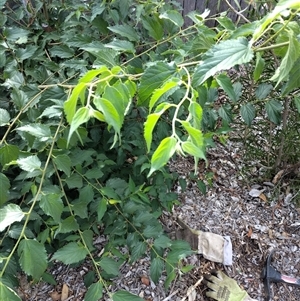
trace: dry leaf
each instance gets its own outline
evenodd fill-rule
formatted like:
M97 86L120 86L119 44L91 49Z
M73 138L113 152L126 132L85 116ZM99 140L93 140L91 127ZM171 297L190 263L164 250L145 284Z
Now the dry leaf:
M253 231L252 227L249 227L248 234L247 232L247 237L251 238L253 233Z
M144 285L149 286L150 285L150 281L148 277L144 276L142 276L141 279L141 281Z
M61 301L63 301L67 299L69 294L69 289L67 285L65 284L63 284L61 297Z
M259 196L259 198L265 202L267 202L267 198L262 192Z
M61 294L60 294L56 291L52 291L54 292L50 292L50 294L49 294L51 298L53 301L57 301L61 300Z

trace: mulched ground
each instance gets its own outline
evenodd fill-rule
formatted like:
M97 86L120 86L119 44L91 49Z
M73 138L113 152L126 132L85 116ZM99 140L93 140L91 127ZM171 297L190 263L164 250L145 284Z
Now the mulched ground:
M205 296L206 287L201 283L202 275L213 269L221 269L238 282L240 286L246 290L251 297L260 301L264 301L264 285L260 277L267 255L275 248L272 265L284 274L300 278L300 210L294 203L298 192L290 189L288 179L281 178L274 184L271 179L262 183L259 179L264 170L260 165L253 162L246 169L243 160L243 146L229 141L226 146L220 145L215 149L210 150L208 156L210 166L199 165L198 177L205 181L205 174L209 171L213 180L205 196L200 192L194 180L189 180L189 173L194 169L194 162L189 158L178 158L170 164L171 169L177 171L181 177L188 179L188 186L185 192L179 187L173 187L178 193L181 205L175 208L172 213L165 213L162 218L163 224L171 230L177 227L176 220L179 215L190 227L215 233L221 235L230 235L233 246L233 266L227 266L209 261L196 254L185 259L187 264L192 264L196 267L188 273L178 276L168 291L164 290L164 274L158 284L154 284L149 278L150 260L148 256L131 265L125 264L121 267L120 276L112 282L108 289L111 292L122 289L138 295L148 301L207 301L212 300ZM52 286L42 282L35 285L29 285L24 278L20 290L20 295L26 300L52 301L61 300L62 291L67 292L68 300L80 301L84 299L85 288L83 282L83 277L91 268L89 262L76 268L62 265L57 263L50 271L57 281L57 286ZM289 301L300 300L300 288L281 284L272 284L272 300ZM109 297L105 295L102 300L108 301ZM106 238L99 238L100 244ZM194 285L194 293L189 294L192 290ZM244 169L249 172L243 174Z

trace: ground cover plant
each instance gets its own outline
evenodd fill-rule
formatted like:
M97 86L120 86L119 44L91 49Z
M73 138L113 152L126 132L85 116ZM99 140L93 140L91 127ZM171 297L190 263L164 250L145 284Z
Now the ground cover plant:
M95 269L84 279L88 289L85 297L87 301L100 300L105 290L113 300L142 300L126 291L109 292L108 284L118 273L119 266L125 261L133 262L150 250L151 256L150 278L156 283L163 272L167 274L166 289L175 278L177 273L185 273L193 267L183 265L182 259L193 252L185 241L172 241L164 233L159 218L163 210L169 210L178 202L172 187L178 176L169 172L166 164L174 155L188 155L194 157L196 171L198 160L206 161L205 150L214 145L214 139L224 140L235 118L239 115L249 128L258 115L279 126L284 108L300 112L299 81L300 58L299 23L300 1L282 0L261 20L253 20L243 24L235 24L224 14L215 18L219 26L210 29L204 24L210 17L208 12L191 12L188 16L195 24L186 28L177 2L125 0L105 1L28 1L25 7L12 1L1 0L0 88L1 92L0 113L1 138L0 147L0 230L1 234L0 263L0 300L20 300L14 289L18 286L17 273L23 272L34 281L41 278L55 284L55 279L46 271L55 260L67 264L79 264L89 257ZM244 67L253 84L252 90L240 80L234 79L226 71L238 67ZM93 244L94 238L101 234L108 235L108 241L100 254ZM226 101L215 107L220 91L225 93ZM256 96L249 99L245 94L245 90ZM119 250L124 245L128 250L125 254Z

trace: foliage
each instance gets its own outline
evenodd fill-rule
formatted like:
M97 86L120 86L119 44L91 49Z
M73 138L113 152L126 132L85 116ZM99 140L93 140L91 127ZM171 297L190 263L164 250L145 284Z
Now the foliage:
M270 122L279 123L284 97L293 97L297 107L298 99L293 93L300 86L298 74L300 55L299 38L299 1L283 0L264 18L245 25L237 25L224 15L216 28L205 27L207 12L189 14L195 25L183 29L184 22L176 2L127 0L103 1L76 1L28 2L26 7L16 5L11 1L0 0L1 43L0 47L1 91L0 125L1 133L0 162L1 166L0 183L3 192L0 199L1 263L0 279L1 299L19 300L13 290L17 285L16 273L21 270L35 280L44 276L48 265L54 260L69 264L81 263L88 256L94 265L95 278L88 282L87 301L99 300L105 291L112 300L141 300L137 296L121 291L114 293L108 291L107 281L117 276L120 265L125 261L134 262L149 251L151 255L150 275L153 281L158 281L162 273L167 273L166 289L175 278L177 273L187 271L180 261L192 252L184 241L172 241L165 235L159 218L163 210L170 210L177 201L172 189L177 174L170 174L166 164L174 154L194 156L196 170L198 160L205 159L205 149L213 145L213 136L223 139L236 114L234 109L239 106L241 117L250 126L256 115L255 105L263 103ZM248 67L255 62L253 81L259 83L252 102L243 97L243 83L232 80L225 70L232 70L236 65ZM264 78L265 63L272 50L279 63L270 77ZM105 235L108 241L99 254L94 243L94 237ZM219 92L226 93L227 101L216 108ZM121 246L126 246L128 253L120 253Z

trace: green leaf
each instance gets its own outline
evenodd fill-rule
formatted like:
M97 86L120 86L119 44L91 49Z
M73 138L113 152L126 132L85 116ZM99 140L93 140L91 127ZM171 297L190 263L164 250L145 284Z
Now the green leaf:
M164 235L162 235L160 236L154 240L154 247L159 248L168 248L172 245L171 240L171 239Z
M150 15L152 16L146 16L142 19L142 23L144 27L148 32L150 36L157 40L157 41L162 39L163 37L164 32L163 25L162 21L159 19L158 14L154 13Z
M1 190L0 197L0 207L7 201L9 196L10 182L8 178L2 173L0 173L0 186ZM0 217L0 223L1 221L1 215Z
M297 109L298 113L300 113L300 97L294 97L294 103Z
M59 228L58 228L56 233L67 233L78 230L79 228L79 226L74 216L68 216L70 217L66 218L60 223Z
M201 127L203 112L203 110L200 104L196 102L191 102L188 109L192 116L192 121L193 127L199 130Z
M52 47L50 50L51 57L52 56L56 56L60 58L70 58L74 56L74 50L73 50L69 47L67 45L61 44L62 45L57 45Z
M64 109L68 123L71 124L72 121L76 111L77 101L80 96L85 94L86 86L85 82L80 82L80 79L79 82L73 90L70 97L69 98L64 104ZM91 71L95 71L97 70L93 70Z
M71 171L71 161L70 157L64 154L62 155L57 155L57 156L53 158L53 160L55 164L57 169L64 172L69 178Z
M55 222L60 223L61 219L61 215L64 207L60 194L51 193L49 194L42 195L41 199L39 203L39 204L41 208L45 213L46 214L52 217Z
M101 282L96 282L98 283L94 283L91 285L90 286L87 291L84 298L85 301L96 301L102 298L103 292L103 286Z
M38 280L43 274L47 267L47 254L44 245L35 240L31 239L22 239L18 247L18 254L20 258L19 261L23 271L28 275L32 276L33 278Z
M135 243L133 247L132 247L130 259L131 262L135 262L137 260L143 255L144 255L147 249L147 244L145 242L137 241L139 242Z
M138 99L138 105L145 105L151 95L157 88L161 87L161 84L165 82L169 79L176 74L176 65L172 63L169 64L164 62L157 62L146 69L141 78L138 93L139 98Z
M128 40L133 41L138 41L139 39L139 37L135 29L131 26L127 24L123 24L125 25L121 25L109 26L108 29L113 32L118 34L122 37L126 37Z
M37 123L33 124L35 125L25 125L21 127L18 127L17 130L20 131L26 132L30 134L35 137L39 138L41 140L39 141L44 141L48 140L51 136L51 132L49 126Z
M135 53L135 51L136 51L134 46L133 43L129 42L129 41L114 39L112 42L105 44L105 47L118 51L122 52Z
M278 101L273 99L269 101L268 101L265 106L267 113L269 120L276 124L279 124L281 120L281 113L283 109L282 104Z
M70 189L75 188L81 188L83 184L82 178L83 177L78 174L73 173L70 177L66 178L66 182L68 186Z
M260 100L264 100L269 94L273 89L273 86L271 84L263 83L259 85L256 90L255 93L256 98Z
M157 225L147 225L143 232L143 235L147 238L156 237L160 234L162 233L162 228L160 224L155 224Z
M240 110L241 116L247 125L250 126L252 122L255 117L256 113L255 107L250 103L245 103L247 104L242 105Z
M202 148L204 143L203 137L203 133L200 130L193 127L191 125L188 121L180 121L184 128L188 133L191 140L192 140L193 144L199 148Z
M98 97L94 99L94 103L97 109L101 111L103 113L105 120L107 124L112 126L118 135L120 134L120 129L121 129L124 116L120 116L117 110L112 103L108 100L103 98Z
M176 150L176 144L177 142L176 138L172 137L168 137L164 139L163 139L156 150L152 156L151 161L151 168L148 177L155 171L158 170L166 164L171 157L172 157Z
M168 274L164 284L166 290L168 289L172 281L176 278L176 274L174 270L172 270L172 272L171 270L169 274Z
M146 141L147 146L147 150L149 153L151 146L152 140L152 136L153 130L156 124L160 117L166 110L172 106L171 104L166 103L159 112L147 115L147 119L144 125L144 137Z
M0 209L0 232L4 231L6 227L14 223L15 222L20 222L23 218L25 215L19 206L15 204L9 204Z
M68 142L69 142L72 135L78 128L80 125L86 122L90 119L90 108L86 107L81 107L83 108L78 109L73 118L70 125L70 129L68 137Z
M99 201L97 209L97 219L99 223L102 219L104 215L107 210L107 202L105 198L103 198Z
M261 53L259 52L257 52L256 55L256 63L255 68L253 73L253 77L255 81L259 81L258 80L260 77L265 66L265 61L262 57Z
M161 19L165 19L170 21L178 27L182 27L184 23L184 18L183 20L182 14L175 10L169 10L165 12L161 14L160 14L159 18Z
M162 259L158 257L157 257L152 260L150 268L150 276L154 283L158 283L159 279L162 274L164 267L164 263Z
M4 109L0 108L0 126L3 126L9 124L10 119L10 115L8 111Z
M108 257L104 257L100 260L99 264L101 267L107 274L115 276L118 276L119 272L119 269L120 263L117 262L111 258Z
M207 53L205 57L203 62L196 67L195 72L193 78L193 86L198 86L202 84L205 80L214 75L218 72L223 70L227 70L231 68L236 65L247 63L252 59L253 55L253 50L251 49L251 45L246 38L239 38L235 40L227 40L223 41L218 44L213 46Z
M138 296L132 294L126 291L118 291L115 293L113 293L112 298L113 301L144 301L144 299L143 299Z
M172 79L166 82L159 88L155 90L151 97L149 106L149 110L151 113L152 109L157 102L157 101L161 99L164 100L171 95L178 89L179 89L181 82L180 80L176 78L172 78Z
M2 281L0 281L0 300L5 301L22 301L22 300L17 294L14 290L2 283Z
M29 45L25 48L23 48L19 47L15 52L15 53L17 60L21 62L26 59L31 58L35 55L34 54L38 49L38 47L33 45Z
M230 79L227 75L223 74L221 74L217 76L216 79L217 82L227 94L232 101L236 102L237 100L237 96L235 92Z
M82 245L80 245L75 242L70 242L62 248L55 252L52 258L52 261L55 260L61 261L65 264L70 264L77 263L84 259L88 253L87 249Z
M13 27L7 27L3 30L3 34L4 38L5 38L12 41L12 40L16 40L20 38L21 37L27 37L30 33L30 31L28 30L23 29L19 27L19 28L15 26Z
M204 155L203 149L197 146L191 142L190 141L186 141L182 143L182 147L183 151L190 155L195 156L193 157L200 158L206 160L205 153Z
M288 31L289 40L289 44L288 49L280 65L275 72L275 73L271 78L270 80L274 81L278 81L277 82L275 87L277 87L280 82L287 79L295 63L299 57L300 55L300 43L295 35L292 31Z
M28 172L32 172L36 170L41 170L41 162L37 156L35 155L31 156L29 156L25 158L22 158L17 160L17 163L21 169Z
M289 75L289 79L286 84L283 88L282 95L285 96L290 92L295 89L300 87L300 75L299 77L300 71L300 59L298 59L291 70Z

